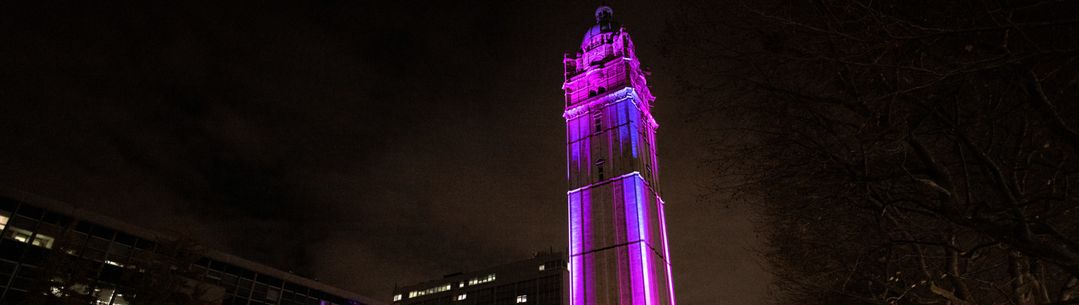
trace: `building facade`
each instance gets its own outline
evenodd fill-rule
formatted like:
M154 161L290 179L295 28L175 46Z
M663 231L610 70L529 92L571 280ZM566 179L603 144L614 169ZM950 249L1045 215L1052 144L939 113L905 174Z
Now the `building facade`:
M561 305L566 304L566 287L565 280L567 276L566 261L562 253L539 253L534 258L473 272L449 274L440 279L402 287L395 288L393 297L394 305Z
M377 305L385 303L289 273L217 251L202 248L194 244L125 223L121 221L76 208L67 204L12 190L0 188L0 304L25 304L32 303L57 304L129 305L138 300L145 304L152 293L161 295L156 300L190 297L190 304L255 305ZM60 298L69 300L62 304Z
M564 117L567 124L567 156L569 256L569 305L675 305L669 260L664 211L665 204L660 195L655 143L657 124L650 111L654 101L630 36L613 17L611 8L603 6L596 10L596 23L586 32L579 51L564 56L565 78L563 88L565 95Z

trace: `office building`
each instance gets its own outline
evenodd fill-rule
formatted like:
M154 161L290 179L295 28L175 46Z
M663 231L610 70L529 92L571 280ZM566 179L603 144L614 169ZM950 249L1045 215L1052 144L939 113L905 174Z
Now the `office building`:
M132 225L60 202L13 190L0 189L0 289L0 304L83 304L106 305L149 304L296 305L379 305L384 303L322 283L221 252L202 248L196 244Z
M559 305L566 304L565 281L567 276L566 263L562 253L543 252L530 259L507 264L472 272L451 274L439 279L397 288L394 290L393 301L395 305Z

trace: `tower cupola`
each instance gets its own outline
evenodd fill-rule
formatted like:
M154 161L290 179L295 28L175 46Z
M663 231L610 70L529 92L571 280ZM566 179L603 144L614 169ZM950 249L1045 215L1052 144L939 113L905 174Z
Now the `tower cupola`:
M610 33L619 30L620 24L613 18L613 9L605 5L597 8L595 12L595 18L596 22L586 33L582 41L582 48L583 50L591 39L603 33Z

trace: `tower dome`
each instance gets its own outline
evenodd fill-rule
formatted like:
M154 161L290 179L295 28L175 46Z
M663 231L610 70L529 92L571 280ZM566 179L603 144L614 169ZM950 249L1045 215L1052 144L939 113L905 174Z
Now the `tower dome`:
M596 24L588 29L582 41L581 47L584 49L588 42L594 37L604 33L614 32L619 28L619 24L613 19L613 9L605 5L597 8L595 12L595 16Z

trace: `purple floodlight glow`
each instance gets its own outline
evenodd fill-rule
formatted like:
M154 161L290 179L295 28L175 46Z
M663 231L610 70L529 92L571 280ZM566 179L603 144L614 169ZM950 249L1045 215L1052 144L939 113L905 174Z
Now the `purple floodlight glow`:
M567 122L567 174L568 188L569 282L570 305L594 305L615 296L616 303L609 305L674 305L674 299L663 202L658 193L655 130L658 126L650 111L653 99L628 34L613 19L611 10L606 9L603 16L597 16L597 24L590 29L582 43L582 50L565 58L565 108L563 115ZM661 266L666 274L658 274ZM666 292L669 298L661 297Z
M647 250L650 234L648 223L645 218L648 214L643 194L644 188L644 181L638 174L634 180L634 194L637 207L638 227L641 237L639 244L642 260L643 269L646 270L643 275L643 286L645 297L645 304L649 305L653 304L651 278L653 270L649 258L651 252Z
M573 300L583 300L583 283L582 279L583 271L582 256L580 255L582 251L583 219L581 199L581 192L569 193L569 201L570 205L569 214L570 262L569 268L570 276L570 295ZM579 302L578 304L583 304L583 302Z
M666 223L665 218L664 207L665 203L657 197L657 209L659 216L661 233L663 240L664 257L666 265L666 271L668 294L670 301L670 305L676 305L673 286L673 278L671 270L669 244L667 237Z

